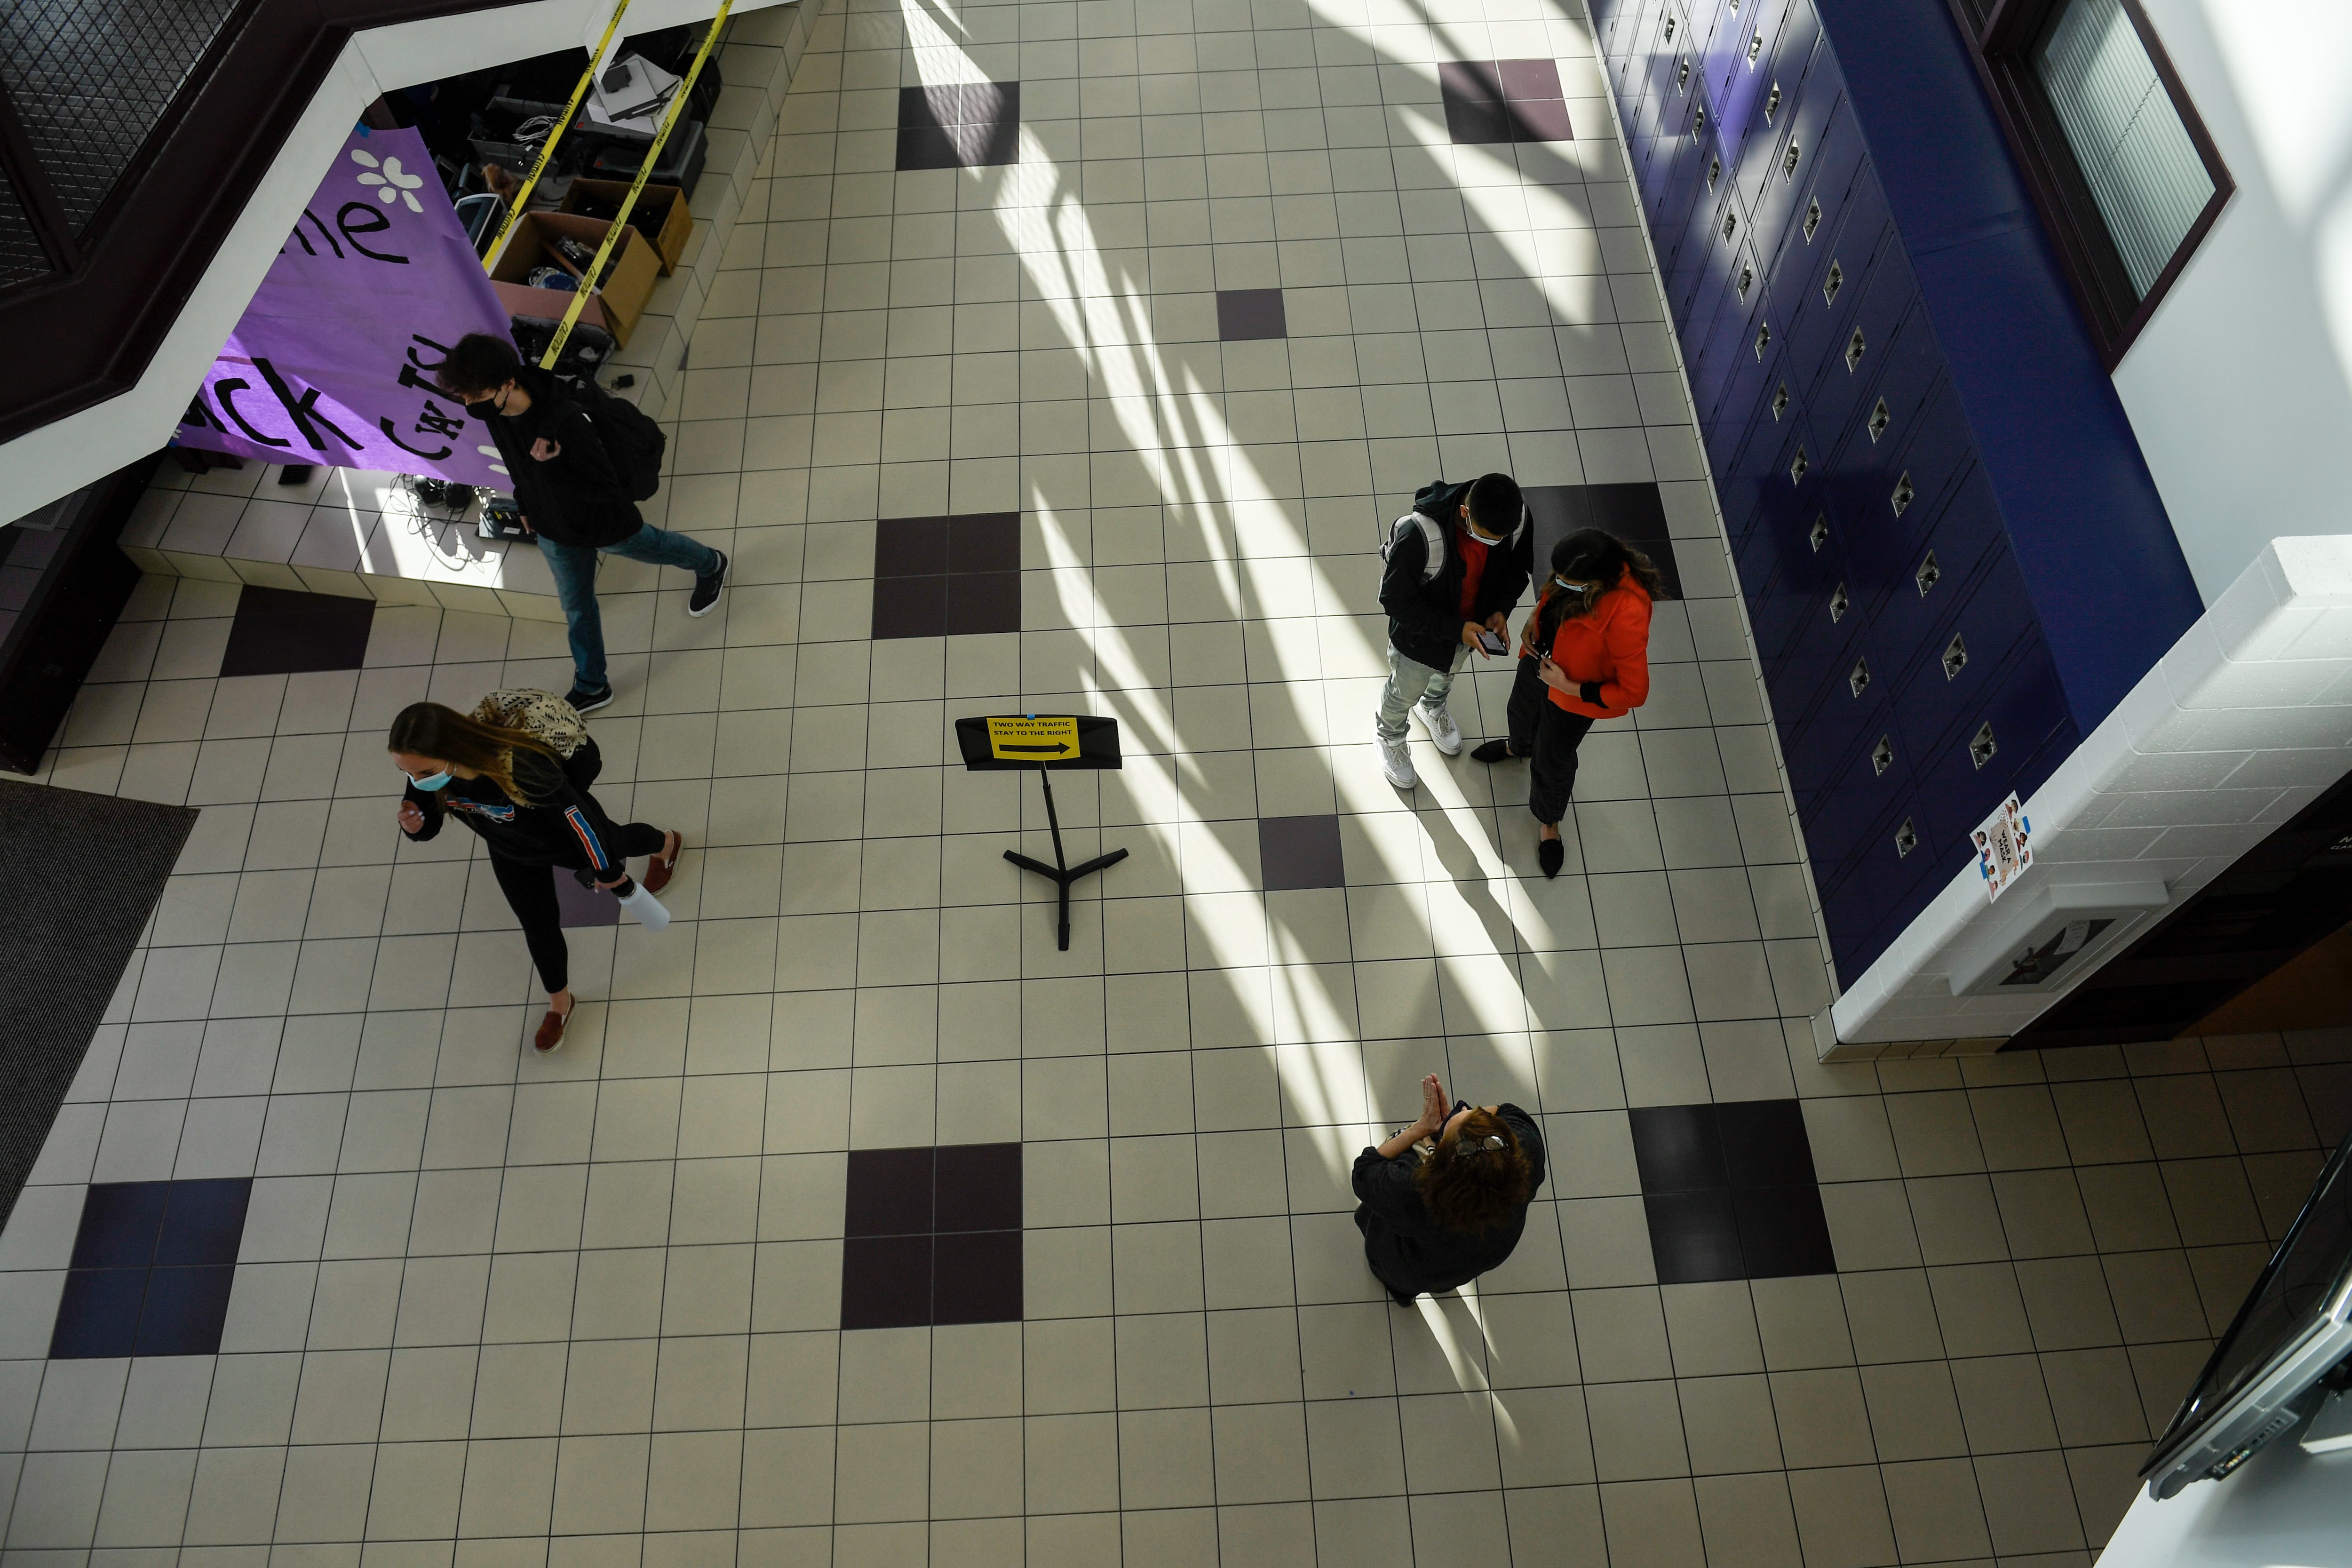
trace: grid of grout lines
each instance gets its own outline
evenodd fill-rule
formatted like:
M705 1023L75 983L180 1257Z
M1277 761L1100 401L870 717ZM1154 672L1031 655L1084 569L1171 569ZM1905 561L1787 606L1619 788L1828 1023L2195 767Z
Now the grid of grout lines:
M698 331L660 510L736 560L720 610L688 620L684 582L613 560L602 584L618 702L593 717L614 809L689 833L668 932L611 924L571 932L582 1011L558 1057L520 1050L537 1000L520 941L467 835L398 843L382 729L404 702L567 679L561 626L378 605L359 667L221 677L241 602L234 584L146 582L44 777L205 808L152 931L0 1245L0 1453L11 1555L191 1547L217 1568L270 1552L436 1568L953 1563L1870 1563L1973 1557L2084 1565L2128 1497L2128 1468L2228 1314L2352 1104L2344 1037L2263 1038L2053 1057L1818 1067L1804 1020L1827 994L1805 881L1672 344L1581 18L1105 0L929 9L856 2L821 23ZM1421 483L1501 467L1562 496L1557 517L1654 518L1685 596L1659 606L1650 705L1588 739L1563 876L1535 876L1522 774L1415 752L1423 786L1402 795L1380 780L1367 733L1379 679L1378 540ZM1400 1313L1363 1271L1345 1176L1357 1148L1410 1114L1427 1069L1470 1100L1513 1100L1541 1118L1555 1166L1517 1255L1465 1298ZM841 1331L852 1153L1018 1146L1020 1247L1020 1320ZM89 1183L253 1180L219 1356L45 1360ZM1634 1110L1794 1100L1837 1272L1660 1284ZM1070 952L1003 850L1049 854L1035 790L947 768L960 714L1061 709L1119 717L1127 766L1058 787L1072 860L1122 844L1132 858L1078 889ZM1019 632L876 637L882 519L944 521L952 578L957 521L1009 518ZM1019 80L1018 163L897 173L903 89ZM1573 140L1454 145L1438 62L1553 59ZM1220 341L1220 293L1279 289L1286 337ZM1465 731L1494 733L1508 671L1480 669L1454 699ZM264 481L252 468L173 481L233 501Z

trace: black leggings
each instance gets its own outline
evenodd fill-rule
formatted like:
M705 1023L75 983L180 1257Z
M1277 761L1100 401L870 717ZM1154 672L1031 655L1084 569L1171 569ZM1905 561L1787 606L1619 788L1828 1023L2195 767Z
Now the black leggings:
M1578 768L1578 748L1595 720L1567 710L1549 700L1551 689L1542 681L1535 658L1520 658L1507 709L1511 752L1530 761L1529 810L1540 824L1556 825L1566 816Z
M489 858L493 872L522 929L530 955L543 985L551 996L568 986L568 949L562 929L562 914L554 878L572 875L575 868L522 864L493 853ZM617 851L623 858L658 855L666 841L664 831L638 822L621 826Z

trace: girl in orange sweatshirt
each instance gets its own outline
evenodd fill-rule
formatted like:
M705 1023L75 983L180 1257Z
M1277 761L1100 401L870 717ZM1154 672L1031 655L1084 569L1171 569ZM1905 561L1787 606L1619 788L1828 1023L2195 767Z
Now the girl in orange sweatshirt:
M1559 826L1570 800L1581 740L1595 721L1620 717L1645 701L1650 689L1646 653L1653 602L1662 592L1661 574L1646 555L1602 530L1585 528L1569 533L1552 549L1549 575L1521 633L1518 666L1507 709L1509 739L1486 742L1471 753L1488 764L1515 757L1531 761L1529 807L1539 825L1538 862L1547 878L1557 877L1565 860Z

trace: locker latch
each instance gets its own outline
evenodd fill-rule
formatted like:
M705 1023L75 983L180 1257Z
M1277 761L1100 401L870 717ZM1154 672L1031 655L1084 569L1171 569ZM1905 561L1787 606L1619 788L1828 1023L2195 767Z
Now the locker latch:
M1752 69L1759 62L1763 44L1760 29L1752 35L1748 52L1747 60L1748 68Z
M1962 635L1956 634L1941 657L1941 663L1948 680L1955 679L1968 664L1969 657Z
M1738 300L1743 304L1754 282L1754 269L1752 265L1743 264L1737 289Z
M1769 406L1771 414L1776 422L1783 416L1790 401L1786 384L1782 383L1778 387L1774 397Z
M1788 145L1783 157L1783 170L1784 183L1791 181L1801 160L1801 151L1800 142L1792 138Z
M1738 215L1733 212L1727 212L1720 232L1724 239L1727 241L1736 234L1738 221Z
M1858 698L1869 685L1872 679L1865 658L1859 659L1849 675L1848 681L1853 696Z
M1853 332L1845 350L1844 357L1850 374L1856 369L1866 353L1866 341L1861 329L1857 327Z
M1685 90L1692 71L1689 60L1685 58L1680 63L1677 75L1677 90ZM1672 25L1670 20L1669 25L1670 30Z
M1829 613L1833 625L1841 621L1850 606L1850 598L1845 585L1841 582L1835 588L1829 603Z
M1811 241L1822 221L1822 213L1817 197L1810 203L1807 216L1802 226L1802 231L1807 243Z
M1763 108L1763 119L1768 127L1771 126L1782 100L1782 89L1776 81L1770 88Z
M1801 485L1810 468L1810 458L1801 443L1797 449L1789 469L1792 483Z
M1894 753L1889 734L1882 734L1873 750L1871 756L1874 775L1883 775L1894 760Z
M1670 13L1664 20L1664 41L1671 43L1674 37L1677 26L1677 19Z
M1915 491L1906 471L1898 479L1898 482L1890 498L1893 511L1898 519L1902 516L1915 499Z
M1917 847L1918 841L1913 818L1906 818L1895 832L1894 843L1899 858L1906 858Z
M1980 769L1994 756L1997 748L1991 726L1987 721L1969 742L1969 752L1975 767Z
M1822 288L1825 305L1832 303L1836 294L1843 287L1843 277L1841 265L1834 258L1825 277Z
M1941 578L1940 567L1934 553L1931 550L1927 554L1915 574L1915 579L1920 596L1925 597Z
M1867 426L1870 438L1874 446L1891 424L1891 413L1885 400L1882 397L1877 402Z
M1760 362L1771 341L1771 333L1768 323L1761 323L1753 344L1755 357Z
M1706 109L1702 105L1696 110L1691 133L1694 142L1698 142L1703 140L1706 123Z
M1818 552L1827 542L1831 533L1825 511L1818 516L1809 534L1810 542L1813 552Z
M1717 184L1721 171L1720 155L1711 156L1706 181L1708 190L1713 191Z

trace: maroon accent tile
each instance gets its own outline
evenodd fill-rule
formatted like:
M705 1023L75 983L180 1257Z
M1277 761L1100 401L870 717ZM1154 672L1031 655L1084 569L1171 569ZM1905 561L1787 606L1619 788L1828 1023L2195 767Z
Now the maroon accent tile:
M1505 94L1502 80L1495 61L1453 61L1439 63L1438 71L1442 97L1473 103L1500 101Z
M956 84L901 87L899 90L898 127L902 130L928 127L939 127L961 122L961 88Z
M961 124L991 125L1010 120L1016 121L1020 110L1020 82L967 82L959 88Z
M982 82L900 89L897 165L900 170L1003 165L1019 161L1019 82Z
M919 1326L932 1322L932 1240L929 1236L852 1237L844 1243L840 1324L843 1330Z
M1216 298L1221 342L1286 339L1286 319L1281 289L1252 289L1218 291Z
M1729 1184L1724 1162L1715 1105L1702 1104L1635 1108L1628 1113L1640 1184L1645 1194L1726 1189Z
M1737 1189L1811 1186L1816 1180L1807 1131L1799 1101L1792 1100L1724 1102L1715 1107L1730 1186Z
M556 868L551 870L560 912L560 925L565 929L582 929L618 925L620 918L620 901L608 892L583 885L568 868Z
M928 1234L933 1227L933 1148L922 1147L851 1151L848 1157L844 1234L851 1237Z
M1513 102L1533 100L1560 100L1564 97L1555 61L1549 58L1500 60L1495 63L1503 98Z
M1734 1192L1732 1195L1737 1214L1741 1252L1748 1279L1836 1273L1834 1253L1817 1185Z
M877 523L875 576L878 578L940 575L949 570L952 519L946 517L884 518Z
M1558 100L1510 102L1505 107L1514 121L1512 141L1527 143L1574 141L1566 104Z
M872 635L876 640L944 636L947 630L947 580L946 576L878 578L874 584Z
M1646 481L1622 484L1528 486L1522 490L1534 524L1534 556L1539 567L1549 559L1551 548L1567 533L1581 527L1600 527L1641 550L1659 569L1669 597L1682 597L1677 561L1656 483Z
M1475 145L1507 143L1513 140L1511 117L1504 106L1496 102L1464 102L1449 100L1444 105L1450 142L1457 145Z
M219 672L223 676L283 674L362 668L374 608L374 601L246 585L242 590Z
M1663 1285L1737 1279L1744 1277L1743 1257L1731 1194L1720 1190L1644 1194L1643 1203L1658 1282Z
M942 1233L1020 1229L1023 1221L1021 1145L1016 1142L940 1146L936 1152L936 1229Z
M1017 1321L1023 1318L1024 1296L1022 1235L1016 1230L941 1235L935 1238L932 1321L937 1324Z
M1021 564L1019 512L959 515L947 519L946 570L952 574L1019 572Z
M101 1183L88 1188L69 1266L78 1269L110 1268L145 1268L152 1261L173 1184L167 1182Z
M1317 815L1258 819L1263 888L1269 890L1344 888L1346 880L1337 815Z
M897 133L895 168L899 171L952 169L963 166L956 143L948 129L933 126L901 127Z
M946 579L945 630L950 636L1018 632L1022 629L1021 612L1022 573L1013 572L957 574Z

